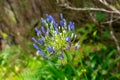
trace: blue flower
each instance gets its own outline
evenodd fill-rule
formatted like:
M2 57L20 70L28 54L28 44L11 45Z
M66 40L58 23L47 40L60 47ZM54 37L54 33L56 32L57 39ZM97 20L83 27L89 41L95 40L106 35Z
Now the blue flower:
M54 23L54 27L57 33L58 33L58 25L55 21Z
M63 18L63 14L61 12L60 14L60 18L62 21Z
M71 41L70 37L66 37L66 41L69 42Z
M51 52L55 53L56 51L52 48L54 47L49 47L46 49L50 52Z
M41 39L38 39L38 41L42 46L43 42L43 38L39 38Z
M34 48L38 50L41 49L35 44L33 44Z
M57 29L58 25L54 20L54 27L56 27Z
M33 44L34 48L38 50L39 54L45 59L48 60L48 59L41 49L35 44Z
M60 24L60 26L64 27L64 23L61 19Z
M71 20L68 26L68 30L74 31L74 22L71 22Z
M40 36L41 32L38 28L35 28L35 30L38 36L39 34Z
M48 59L41 49L38 50L38 51L41 56L45 59L48 60Z
M36 48L38 53L39 51L39 53L43 58L47 59L49 58L49 59L53 57L50 57L51 56L52 56L54 55L49 55L52 54L53 54L59 58L57 59L63 59L64 57L64 50L70 50L72 45L72 42L74 42L70 39L75 39L76 37L76 36L73 31L74 31L74 22L71 22L71 20L67 26L67 24L66 20L64 18L62 12L60 15L60 20L59 24L57 23L51 15L46 14L46 19L41 18L42 25L39 31L38 27L37 29L36 27L35 30L37 34L38 36L39 34L38 38L34 39L36 38L32 38L32 39L34 42L33 47L34 45L35 50ZM80 46L76 45L72 47L76 48L75 49L75 50L79 48L79 47ZM48 58L46 57L49 56L49 57ZM46 54L44 54L45 52ZM49 52L50 54L48 54ZM42 50L43 49L45 50ZM47 53L46 52L47 50Z
M51 16L49 16L49 20L50 22L54 22L54 18Z
M60 22L60 26L64 26L64 22L61 20Z
M45 23L46 25L46 19L45 21L42 17L41 20L44 25Z
M44 34L45 34L45 29L42 25L41 29Z
M52 23L54 22L54 18L50 15L46 14L46 17L49 22Z
M32 40L36 43L39 42L33 37L32 36Z
M47 13L46 16L47 20L49 17L49 15Z
M60 26L65 27L66 25L66 20L64 19L60 21Z

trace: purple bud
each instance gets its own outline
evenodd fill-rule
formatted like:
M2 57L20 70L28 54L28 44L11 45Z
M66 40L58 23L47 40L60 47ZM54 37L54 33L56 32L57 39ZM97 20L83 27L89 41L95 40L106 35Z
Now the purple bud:
M64 57L63 51L62 53L61 51L58 57L58 59L63 59Z
M43 33L45 33L45 29L42 25L41 29Z
M56 32L58 33L59 32L57 27L56 29L55 27Z
M38 50L39 50L39 47L35 44L33 44L34 48Z
M63 58L64 58L64 54L61 52L60 53L60 57Z
M60 18L62 21L63 18L63 14L61 12L60 14Z
M35 44L33 44L34 48L38 50L39 54L45 59L48 60L48 59L41 49Z
M66 25L66 20L64 19L60 21L60 26L65 27Z
M70 37L66 37L66 41L69 42L71 41Z
M43 39L41 37L39 40L38 38L38 42L42 45L43 43Z
M54 23L54 27L58 27L58 25L55 21Z
M71 28L70 25L68 25L68 29L70 32Z
M54 22L54 18L51 16L49 16L49 20L50 22Z
M38 28L35 28L35 30L38 36L39 34L40 36L41 32Z
M50 15L46 14L46 17L49 22L54 22L54 18Z
M51 52L55 53L56 51L52 48L54 47L49 47L46 49L50 52Z
M39 42L33 37L32 36L32 40L36 43Z
M54 27L57 33L58 33L58 25L55 21L54 23Z
M48 16L50 15L46 14L46 18L50 17Z
M74 22L70 22L68 26L68 30L70 30L74 31Z
M63 18L64 26L66 26L66 20L64 19Z
M64 23L61 19L60 24L60 26L64 27Z
M48 60L48 59L41 49L38 50L38 51L41 56L45 59Z
M45 21L42 17L41 20L44 25L45 23L46 25L46 19Z

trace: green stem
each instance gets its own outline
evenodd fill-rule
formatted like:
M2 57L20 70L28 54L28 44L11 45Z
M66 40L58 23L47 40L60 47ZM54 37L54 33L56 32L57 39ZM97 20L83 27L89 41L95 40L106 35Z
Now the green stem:
M82 60L82 57L80 55L80 61L82 68L84 68ZM88 80L86 73L83 73L86 79L87 80ZM77 52L78 54L78 51Z

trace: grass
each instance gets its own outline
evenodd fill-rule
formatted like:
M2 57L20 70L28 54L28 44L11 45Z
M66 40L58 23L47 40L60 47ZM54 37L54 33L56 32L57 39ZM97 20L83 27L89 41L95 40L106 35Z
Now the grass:
M67 62L58 66L56 66L54 62L44 60L41 56L32 56L25 52L21 47L16 45L11 47L7 46L5 50L0 54L0 79L3 80L42 80L97 80L95 79L100 80L104 79L107 80L116 80L120 79L119 69L117 64L120 60L120 59L119 55L118 57L115 56L117 51L116 48L112 47L108 47L104 45L99 43L98 46L94 45L84 44L82 48L81 46L81 49L75 52L75 55L73 51L69 52L65 53L68 54L70 54L66 56L68 56L71 54L74 54L74 57L71 57L70 61L67 60ZM104 48L105 47L107 48Z

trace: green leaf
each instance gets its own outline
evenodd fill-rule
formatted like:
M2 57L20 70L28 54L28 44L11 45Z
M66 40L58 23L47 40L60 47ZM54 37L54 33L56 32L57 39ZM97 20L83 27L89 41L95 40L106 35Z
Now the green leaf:
M109 76L109 80L112 80L112 78L119 78L120 80L120 73L115 73L117 74L112 74L110 78Z
M101 12L96 12L96 19L99 21L105 20L107 16L105 13Z
M105 62L103 62L102 67L103 69L107 67L111 57L112 57L112 55L117 51L115 49L111 51L108 55L105 60Z
M106 70L110 71L119 60L120 62L120 56L118 56L110 65L108 69Z

